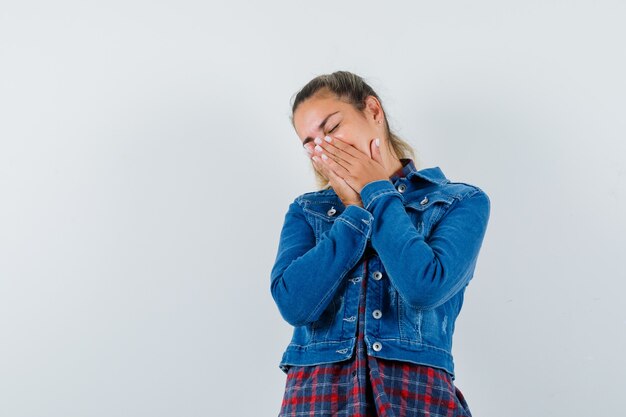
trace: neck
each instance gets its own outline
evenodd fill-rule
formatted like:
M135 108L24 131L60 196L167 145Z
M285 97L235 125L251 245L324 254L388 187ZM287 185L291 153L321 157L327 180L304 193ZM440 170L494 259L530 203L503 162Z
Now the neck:
M389 178L398 170L403 166L401 161L395 155L387 154L387 157L384 162L385 162L385 166L387 167L387 175Z

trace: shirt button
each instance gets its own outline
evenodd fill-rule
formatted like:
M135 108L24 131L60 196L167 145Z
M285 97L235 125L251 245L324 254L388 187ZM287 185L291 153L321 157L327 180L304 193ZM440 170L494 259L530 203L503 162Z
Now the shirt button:
M376 280L380 280L382 277L382 273L380 271L376 271L375 273L374 271L373 278Z
M375 351L380 351L382 348L382 344L378 342L374 342L372 346Z
M397 190L398 188L398 191L402 193L403 192L406 190L406 184L402 183L400 185L399 183Z
M336 210L333 205L333 207L327 211L327 213L329 216L333 216L336 212Z
M374 318L378 319L382 316L382 312L380 310L376 309L377 310L374 310L372 314Z

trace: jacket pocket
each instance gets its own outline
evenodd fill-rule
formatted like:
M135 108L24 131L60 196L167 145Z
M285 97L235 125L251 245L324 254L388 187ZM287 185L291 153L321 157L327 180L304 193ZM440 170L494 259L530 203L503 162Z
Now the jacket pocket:
M415 226L418 232L425 236L429 235L435 225L448 210L454 201L455 197L440 191L436 191L425 195L419 199L407 202L405 205L407 213Z
M421 343L422 339L422 311L414 308L405 303L400 295L397 300L398 304L399 324L400 338L414 342Z
M336 219L343 211L345 207L333 201L314 201L312 202L308 202L303 209L305 213L309 216L310 222L313 226L317 243L322 238L323 234L328 232L333 225Z
M294 327L291 340L288 346L303 347L308 345L312 342L315 331L311 323L308 324Z
M336 301L337 300L333 299L328 307L322 314L319 319L311 323L312 335L311 342L319 342L326 341L329 334L333 334L330 331L335 321L337 307L336 306Z

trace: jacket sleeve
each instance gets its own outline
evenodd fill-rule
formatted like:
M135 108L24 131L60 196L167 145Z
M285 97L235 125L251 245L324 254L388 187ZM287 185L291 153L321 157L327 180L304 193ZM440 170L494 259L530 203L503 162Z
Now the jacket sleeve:
M455 200L431 233L427 239L417 231L403 204L404 197L389 180L376 180L365 185L360 192L364 207L374 215L371 242L380 257L391 282L405 302L415 308L426 309L433 308L446 302L468 283L473 274L486 229L490 213L490 200L486 193L479 189L460 200Z
M372 214L358 205L348 205L336 219L330 229L322 235L317 245L313 229L306 219L302 208L297 198L288 207L280 235L276 258L270 274L271 281L270 288L272 296L283 318L293 326L300 326L317 320L329 304L347 272L357 263L364 251L371 232Z

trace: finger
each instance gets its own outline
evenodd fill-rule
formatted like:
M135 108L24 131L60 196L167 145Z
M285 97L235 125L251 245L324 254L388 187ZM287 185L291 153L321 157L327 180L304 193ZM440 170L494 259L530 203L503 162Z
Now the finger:
M372 160L373 159L377 162L382 165L384 165L380 146L380 139L378 138L374 138L370 143L370 148L372 156ZM376 144L377 142L378 140L378 145Z
M312 161L316 170L320 172L323 176L330 180L334 180L335 175L334 172L328 172L331 171L329 167L321 160L320 156L316 155L311 158Z
M321 157L322 161L322 164L326 165L332 172L342 178L344 178L350 174L349 170L345 168L342 162L345 163L345 161L337 161L334 156L323 153ZM328 156L325 160L324 156Z
M352 165L359 159L360 159L366 155L358 149L352 145L348 143L337 138L332 137L329 135L327 135L322 142L322 148L326 150L329 153L347 162Z
M334 190L346 189L343 187L347 187L351 189L351 186L347 183L345 179L333 172L322 159L318 156L314 156L312 159L313 163L318 167L320 171L324 171L324 175L328 182Z
M331 160L335 162L336 164L341 165L344 169L349 168L352 166L349 162L339 157L335 154L328 152L328 149L324 149L319 145L315 145L315 151L318 156L322 158L322 162L327 162L325 161Z
M349 154L339 155L339 149L333 146L327 141L331 136L326 136L324 140L319 137L315 138L315 142L314 151L320 155L324 153L329 157L333 158L337 163L341 164L348 169L352 164L344 158L349 157Z

